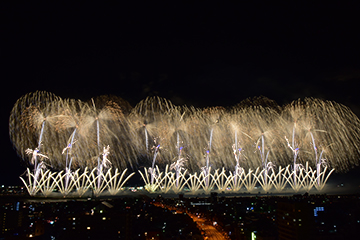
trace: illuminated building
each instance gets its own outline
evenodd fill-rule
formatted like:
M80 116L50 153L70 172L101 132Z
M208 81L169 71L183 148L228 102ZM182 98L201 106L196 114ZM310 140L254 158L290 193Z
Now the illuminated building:
M302 239L309 239L313 232L312 227L314 222L312 209L308 205L307 203L301 202L280 202L279 201L277 211L278 239L280 240L285 239L283 240Z

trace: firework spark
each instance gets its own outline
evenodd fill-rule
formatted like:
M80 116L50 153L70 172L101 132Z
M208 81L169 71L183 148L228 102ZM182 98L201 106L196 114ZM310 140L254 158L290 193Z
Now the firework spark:
M248 99L229 109L221 107L200 109L186 106L175 106L168 100L157 97L146 98L133 108L125 101L117 97L102 96L87 102L70 99L63 99L47 92L28 93L15 103L10 116L9 125L10 138L20 157L30 163L34 162L34 151L45 162L53 168L63 170L67 167L75 169L95 168L99 164L101 153L104 167L113 166L121 169L146 165L155 171L154 158L156 154L156 163L164 166L171 163L175 157L179 159L179 150L186 161L186 168L190 171L194 172L205 166L214 169L231 169L236 171L260 167L267 169L293 164L299 168L307 162L314 168L326 165L339 171L346 171L358 164L360 149L358 143L360 139L360 121L348 107L335 102L309 98L298 100L284 106L279 106L273 101L263 98ZM159 147L151 148L151 139L161 139L161 154L157 154ZM107 146L111 146L111 158L108 158ZM184 169L185 160L176 163ZM67 157L72 159L72 167L67 161ZM29 149L32 146L37 146L38 151ZM285 136L292 136L288 140ZM206 153L204 158L204 148Z

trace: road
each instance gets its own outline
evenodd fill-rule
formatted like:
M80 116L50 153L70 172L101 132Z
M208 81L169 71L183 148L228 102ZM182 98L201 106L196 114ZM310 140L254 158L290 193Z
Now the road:
M225 236L220 233L213 225L206 222L204 218L198 217L198 216L188 212L186 213L192 218L195 223L197 223L198 227L204 231L206 236L205 239L210 240L226 240ZM172 206L168 206L164 204L161 204L156 202L152 204L158 207L167 208L167 209L176 211L176 213L180 214L184 213L183 212Z
M199 217L188 212L188 215L192 218L194 222L196 222L199 227L204 231L207 237L207 239L211 240L213 239L220 240L224 240L226 239L213 225L206 223L204 219L202 218L197 218Z

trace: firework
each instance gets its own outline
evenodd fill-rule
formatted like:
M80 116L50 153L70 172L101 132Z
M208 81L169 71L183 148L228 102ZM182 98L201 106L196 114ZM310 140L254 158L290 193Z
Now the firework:
M273 186L277 189L281 189L285 186L283 176L287 175L286 182L291 183L293 188L316 185L321 186L327 179L326 170L346 171L357 165L360 151L358 144L360 137L360 121L349 108L336 102L310 98L295 101L284 106L278 106L274 101L264 98L256 98L244 100L232 108L215 107L200 109L189 106L175 106L168 100L158 97L148 97L133 108L122 98L111 96L101 96L87 102L71 99L63 99L47 92L36 92L24 95L14 104L9 121L9 131L11 140L19 156L34 169L31 179L34 192L40 175L44 176L46 168L65 172L57 180L64 192L80 184L75 178L80 178L80 173L75 174L77 170L96 169L87 173L94 178L92 182L101 193L103 186L110 186L104 179L113 177L109 172L110 168L123 170L145 166L149 172L142 175L154 189L161 189L164 182L169 182L172 188L182 189L187 183L191 189L208 189L214 186L221 189L228 185L238 189L243 186L252 190L256 179L265 190ZM159 173L166 167L165 177L170 181L161 178ZM118 188L113 183L112 188L114 193ZM317 183L305 182L315 178ZM227 178L226 171L229 171L231 178ZM185 181L185 173L190 175ZM46 191L43 187L39 191ZM195 173L200 170L200 174Z

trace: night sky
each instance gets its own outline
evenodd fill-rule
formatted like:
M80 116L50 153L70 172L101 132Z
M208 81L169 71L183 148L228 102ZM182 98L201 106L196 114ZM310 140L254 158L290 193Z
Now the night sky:
M197 4L176 2L157 4L149 0L146 4L122 5L55 4L47 5L0 3L1 78L2 86L1 140L2 164L0 170L0 184L20 184L18 176L25 170L12 147L8 132L8 121L10 112L16 100L26 93L41 90L52 92L61 97L87 100L98 95L113 94L128 100L133 106L147 96L156 95L170 99L174 104L186 104L198 107L211 106L231 106L248 97L263 95L275 100L281 105L303 97L316 97L336 101L347 105L360 117L360 106L359 84L360 76L360 28L359 5L340 3L323 5L319 3L306 4L296 3L278 4L257 2L253 5L231 4L202 2Z

